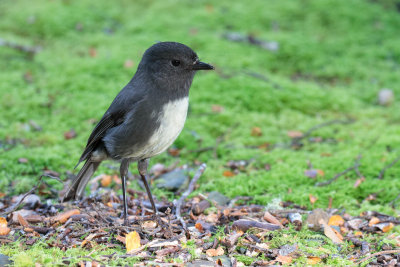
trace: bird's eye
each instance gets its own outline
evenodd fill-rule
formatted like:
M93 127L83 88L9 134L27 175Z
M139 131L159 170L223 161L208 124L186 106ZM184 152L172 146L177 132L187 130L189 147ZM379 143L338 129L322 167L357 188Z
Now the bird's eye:
M180 65L180 61L178 60L173 60L172 59L171 64L176 67Z

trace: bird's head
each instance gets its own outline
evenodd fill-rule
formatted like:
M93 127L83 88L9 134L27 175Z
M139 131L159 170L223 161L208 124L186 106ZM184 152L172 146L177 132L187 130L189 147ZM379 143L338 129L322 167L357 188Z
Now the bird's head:
M189 47L183 44L175 42L161 42L155 44L145 51L139 67L145 70L157 80L160 82L181 84L181 82L185 83L190 81L190 84L196 71L201 70L212 70L214 67L206 63L200 61L196 53Z

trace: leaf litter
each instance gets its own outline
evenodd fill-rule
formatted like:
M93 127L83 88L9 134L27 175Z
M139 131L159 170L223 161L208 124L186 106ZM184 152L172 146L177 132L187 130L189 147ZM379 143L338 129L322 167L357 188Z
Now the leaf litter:
M279 209L267 209L263 205L250 204L251 198L246 197L230 199L217 192L211 194L203 193L191 196L197 180L206 167L202 165L191 181L188 189L178 201L171 202L165 199L155 201L162 221L158 223L154 216L146 192L128 189L128 211L130 226L123 226L122 211L122 197L114 193L122 186L112 176L102 175L96 180L97 188L91 196L72 203L53 204L48 200L44 202L30 191L30 197L26 197L22 205L17 203L24 197L13 197L5 195L1 200L2 206L0 212L5 211L0 218L0 243L4 244L17 241L23 243L26 250L37 242L43 242L50 248L58 248L64 251L70 248L79 247L89 251L101 245L116 249L120 254L103 255L89 261L92 265L103 266L118 258L136 257L142 266L163 264L201 266L206 263L210 265L223 266L227 262L232 266L252 265L257 266L294 264L298 260L305 259L304 263L311 265L324 264L332 257L332 251L319 245L317 252L313 253L293 242L288 231L300 232L306 229L316 235L322 244L330 244L342 249L342 257L356 264L368 261L376 265L393 264L400 264L398 257L400 244L400 237L393 229L400 221L395 217L372 211L365 212L356 217L335 209L316 209L311 211L290 202L282 202ZM286 243L277 245L275 239L277 234L286 237ZM391 241L384 244L373 236L384 237ZM156 174L175 171L173 169L163 170L159 167ZM64 264L71 263L69 257L64 257ZM16 202L20 208L14 211L9 207L16 207ZM88 259L82 259L81 265L85 265ZM214 201L217 196L225 201Z

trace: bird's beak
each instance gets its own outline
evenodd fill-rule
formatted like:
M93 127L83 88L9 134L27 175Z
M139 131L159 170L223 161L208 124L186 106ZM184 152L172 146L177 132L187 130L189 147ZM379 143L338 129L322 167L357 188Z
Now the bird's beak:
M200 61L198 61L193 65L192 69L195 70L212 70L215 68L211 65Z

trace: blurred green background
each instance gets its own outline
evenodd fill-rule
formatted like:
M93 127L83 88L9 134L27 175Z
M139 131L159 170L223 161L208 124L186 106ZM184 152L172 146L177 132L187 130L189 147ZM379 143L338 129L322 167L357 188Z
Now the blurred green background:
M218 191L230 197L252 196L255 203L268 204L277 200L286 200L310 207L327 207L331 197L333 207L346 208L349 213L370 209L395 213L389 204L400 191L400 163L388 169L383 180L376 179L380 170L400 154L400 48L400 22L399 3L395 1L369 1L363 0L341 1L319 0L287 1L272 0L234 1L143 1L111 1L1 0L0 5L0 39L41 50L33 56L6 46L0 46L0 191L10 194L20 193L30 189L44 169L57 171L64 180L68 171L76 173L73 169L94 126L119 91L132 77L144 51L157 41L175 41L185 43L196 51L202 60L215 65L216 71L196 75L191 91L190 113L184 130L174 145L181 153L174 157L167 153L152 159L151 163L171 164L179 159L179 165L206 162L208 167L201 180L198 192ZM326 187L314 187L315 182L327 180L352 165L359 154L362 154L360 170L365 179L358 187L353 186L359 177L351 171ZM335 119L355 121L349 124L335 124L318 129L302 141L302 147L289 147L293 135L305 132L312 127ZM389 105L379 105L378 94L382 88L390 89L395 96ZM227 165L230 160L244 160L251 163L233 176L227 171L233 171ZM217 139L221 140L216 151L192 152L205 147L214 147ZM304 171L311 169L320 170L318 177L310 178ZM97 174L116 172L103 164ZM170 193L155 189L156 195L174 197ZM72 128L77 137L66 140L65 134L71 134ZM62 187L54 181L49 181L57 190ZM310 204L310 194L318 199ZM130 187L138 187L133 181Z

